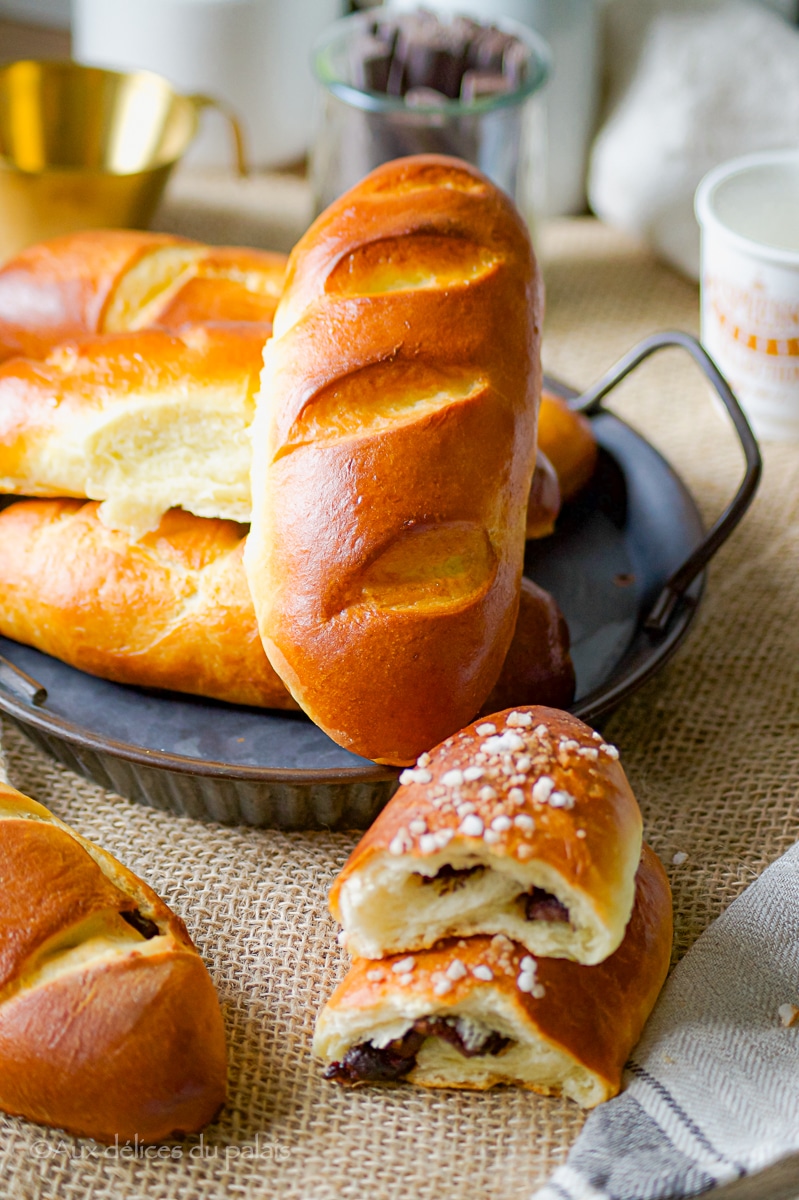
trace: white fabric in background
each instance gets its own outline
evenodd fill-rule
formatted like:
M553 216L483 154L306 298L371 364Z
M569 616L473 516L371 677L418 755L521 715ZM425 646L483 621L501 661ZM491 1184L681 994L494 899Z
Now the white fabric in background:
M718 163L758 150L799 145L799 30L763 6L738 0L711 4L677 4L661 12L648 0L627 0L613 5L609 23L610 110L596 138L589 167L588 196L595 213L611 225L645 239L665 259L695 279L699 272L699 232L693 211L693 195L702 176Z

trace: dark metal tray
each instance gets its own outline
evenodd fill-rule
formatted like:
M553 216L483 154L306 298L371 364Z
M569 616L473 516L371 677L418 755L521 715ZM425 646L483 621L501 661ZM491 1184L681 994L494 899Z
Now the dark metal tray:
M601 455L592 487L561 518L554 536L528 545L524 573L555 595L569 623L577 680L574 713L596 723L665 663L688 632L703 590L706 563L743 514L756 488L761 464L756 445L732 394L696 341L683 334L663 334L641 344L583 397L549 380L548 384L591 415ZM365 827L394 790L397 772L358 757L339 747L302 715L235 707L207 700L122 686L93 678L32 649L0 637L0 711L15 721L35 744L77 772L130 799L198 818L281 828ZM629 426L599 407L603 396L642 359L664 345L683 345L703 367L729 412L745 450L748 470L734 500L706 536L692 496L663 457Z

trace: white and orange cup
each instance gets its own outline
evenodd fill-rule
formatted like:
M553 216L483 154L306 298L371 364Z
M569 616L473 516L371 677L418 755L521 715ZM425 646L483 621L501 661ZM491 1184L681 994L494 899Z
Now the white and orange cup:
M702 231L701 278L701 340L733 388L758 438L799 441L799 149L759 153L723 163L704 177L696 193L696 214Z

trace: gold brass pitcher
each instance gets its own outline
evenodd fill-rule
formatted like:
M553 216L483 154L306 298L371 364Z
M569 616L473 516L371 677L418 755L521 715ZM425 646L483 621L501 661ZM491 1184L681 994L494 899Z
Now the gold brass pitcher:
M152 217L170 173L188 147L197 130L202 109L216 106L229 121L234 137L238 172L246 173L241 129L235 117L222 103L204 95L181 95L162 77L146 71L123 73L66 62L19 61L0 68L0 263L31 243L79 229L110 227L145 228Z

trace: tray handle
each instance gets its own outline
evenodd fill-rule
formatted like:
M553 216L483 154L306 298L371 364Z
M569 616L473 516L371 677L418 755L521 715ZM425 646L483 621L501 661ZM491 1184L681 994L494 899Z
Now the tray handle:
M694 336L680 331L665 331L648 336L620 359L599 381L569 403L574 410L588 414L598 412L605 396L643 361L663 348L680 347L688 352L710 382L728 413L740 441L746 464L744 476L734 497L695 549L666 582L644 622L645 628L655 633L664 633L682 595L735 528L750 505L758 485L762 470L762 460L758 446L747 420L733 392L708 353Z
M37 707L43 705L47 699L47 692L46 688L0 654L0 688L10 693L15 697Z

